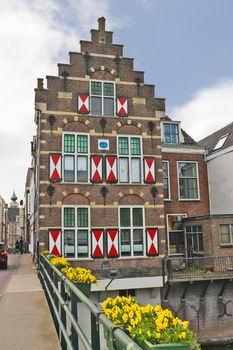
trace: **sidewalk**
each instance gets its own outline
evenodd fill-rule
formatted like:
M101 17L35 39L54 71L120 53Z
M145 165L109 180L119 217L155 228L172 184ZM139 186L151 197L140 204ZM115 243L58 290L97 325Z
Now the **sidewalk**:
M0 350L30 350L34 349L39 350L59 350L61 349L45 296L32 261L31 254L25 254L20 257L20 263L18 269L9 282L8 287L0 303Z

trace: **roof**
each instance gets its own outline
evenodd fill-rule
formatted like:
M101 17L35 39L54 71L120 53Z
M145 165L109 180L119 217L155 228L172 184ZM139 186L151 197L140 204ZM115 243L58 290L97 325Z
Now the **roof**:
M233 146L233 122L215 132L205 138L204 138L198 142L198 145L202 146L208 149L208 154L210 154L217 151L225 149L231 146ZM222 139L224 136L228 136L223 144L223 145L215 150L214 149L220 139Z

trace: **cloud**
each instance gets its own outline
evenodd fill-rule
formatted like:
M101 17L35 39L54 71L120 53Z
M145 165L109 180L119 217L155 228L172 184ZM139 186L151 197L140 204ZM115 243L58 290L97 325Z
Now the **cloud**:
M100 0L97 7L95 0L66 0L62 1L50 0L39 1L35 0L13 0L1 2L0 21L0 60L1 72L0 97L0 194L8 201L14 187L18 196L22 199L27 169L30 165L30 142L35 133L34 118L34 90L37 78L43 78L47 75L57 75L57 62L68 63L68 51L79 51L79 39L90 39L89 31L93 26L97 28L97 18L104 15L107 19L107 30L124 25L124 21L119 13L119 18L112 16L110 12L108 0Z
M209 87L199 90L190 101L180 106L174 106L169 114L174 119L182 121L182 128L192 136L195 140L199 140L205 137L233 121L233 79L224 79Z

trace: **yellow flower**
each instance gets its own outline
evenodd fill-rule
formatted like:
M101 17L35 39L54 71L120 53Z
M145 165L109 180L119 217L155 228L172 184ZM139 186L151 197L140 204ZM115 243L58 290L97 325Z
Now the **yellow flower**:
M187 329L189 325L189 321L183 321L183 328L186 329Z
M179 336L180 339L182 339L186 338L186 334L187 336L186 332L182 332Z

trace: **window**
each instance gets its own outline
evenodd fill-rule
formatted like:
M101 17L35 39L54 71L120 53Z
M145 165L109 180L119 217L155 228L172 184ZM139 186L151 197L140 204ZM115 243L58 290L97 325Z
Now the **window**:
M119 290L119 296L123 297L122 296L128 297L130 296L135 297L136 294L136 290L134 289L129 289L125 290Z
M223 147L223 146L225 142L228 137L228 134L224 136L219 139L213 149L213 151L217 150Z
M178 162L178 169L179 191L179 199L183 200L185 199L192 200L199 199L199 195L198 176L197 163L195 162Z
M143 207L119 207L120 229L120 254L122 257L127 256L140 256L144 255L144 241L143 234L144 226Z
M194 225L192 226L186 226L185 231L186 229L186 234L187 252L188 256L192 256L194 252L195 253L198 253L203 252L203 239L202 226L200 225Z
M168 239L169 245L169 254L184 254L184 235L183 224L182 219L187 216L184 214L182 215L168 215L167 220Z
M89 215L89 207L84 207L73 206L69 207L63 207L63 218L64 240L64 256L68 258L85 258L89 257L89 242L88 233L90 228Z
M102 115L113 116L115 115L114 110L115 112L115 83L110 82L92 81L90 83L90 88L91 110L91 114L96 115Z
M64 182L74 182L87 183L89 180L89 169L88 165L89 151L89 138L87 134L79 134L77 133L73 134L69 133L65 133L63 137L63 145L64 167Z
M176 123L163 123L163 142L169 144L178 144L179 142L179 125Z
M137 137L119 136L118 139L118 151L119 163L119 183L141 183L142 165L142 160L141 153L142 155L141 144L141 138Z
M223 245L232 245L233 243L233 223L228 223L230 224L221 224L219 225L220 235L220 243Z
M164 199L170 199L170 186L169 169L169 163L168 161L164 161L162 162L163 168L163 181L164 195Z

